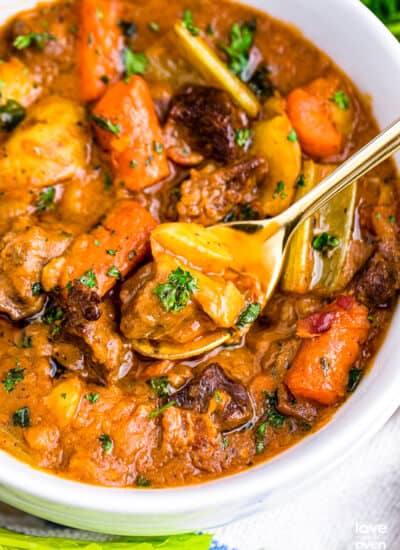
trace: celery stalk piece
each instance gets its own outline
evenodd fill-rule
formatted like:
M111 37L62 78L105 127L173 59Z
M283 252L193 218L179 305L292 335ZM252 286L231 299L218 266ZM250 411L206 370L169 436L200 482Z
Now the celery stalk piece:
M186 58L202 75L206 80L215 83L226 90L233 98L246 112L250 116L254 118L257 116L260 110L260 104L255 96L244 83L239 80L219 58L203 39L197 36L194 36L179 22L174 25L174 30Z

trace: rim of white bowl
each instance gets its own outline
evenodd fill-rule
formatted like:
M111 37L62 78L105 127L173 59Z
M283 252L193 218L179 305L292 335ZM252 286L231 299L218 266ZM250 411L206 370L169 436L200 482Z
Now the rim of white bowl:
M36 469L19 461L3 451L0 452L0 484L30 497L44 499L50 503L94 512L114 514L157 515L187 513L199 511L204 508L205 502L216 508L234 501L252 501L265 496L275 489L288 490L294 481L299 486L299 480L310 480L333 468L370 437L385 423L400 405L400 368L396 370L390 384L380 380L377 372L379 368L379 358L385 350L385 344L394 326L400 326L400 307L398 307L387 336L371 370L358 388L358 392L363 391L363 387L372 375L379 398L370 404L370 391L366 391L353 408L351 398L339 409L334 418L324 427L274 458L249 470L198 485L169 489L154 489L114 488L90 485L62 478ZM356 11L359 18L375 29L375 39L379 46L400 70L400 45L379 20L360 1L336 0L345 17L347 10ZM354 417L348 419L353 409Z

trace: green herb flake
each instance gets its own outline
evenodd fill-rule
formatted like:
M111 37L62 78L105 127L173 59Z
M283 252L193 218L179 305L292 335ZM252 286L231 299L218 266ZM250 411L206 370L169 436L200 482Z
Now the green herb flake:
M115 249L107 249L106 252L108 255L115 256L117 252Z
M282 200L287 198L287 194L285 191L285 184L283 181L279 181L277 184L272 196L272 197L274 200L279 197Z
M100 78L101 81L105 84L109 84L110 80L108 76L106 75L102 75Z
M228 447L229 443L228 438L225 436L223 436L221 442L222 443L222 447L224 450Z
M136 161L132 160L130 163L130 168L134 169L135 168L139 165L138 164Z
M119 270L114 266L114 265L110 267L107 272L107 276L115 278L121 278L121 274Z
M15 346L19 349L27 349L32 348L32 337L28 336L23 336L22 340Z
M246 308L239 316L239 318L236 324L237 328L242 329L247 325L255 322L259 316L261 311L261 305L258 303L250 303Z
M24 379L24 369L20 367L16 367L18 368L13 368L8 371L6 376L2 381L3 384L6 392L10 392L14 390L15 386Z
M336 104L340 110L348 110L350 105L350 101L348 97L345 93L344 91L336 91L330 99L330 101Z
M267 428L267 422L263 422L263 423L259 425L256 431L255 441L256 449L256 454L260 454L264 451L265 447L265 435Z
M46 32L40 33L32 32L25 35L20 35L15 38L13 44L16 49L21 50L34 45L41 51L45 48L46 44L50 41L55 41L56 39L54 36Z
M153 148L156 153L160 154L164 151L164 147L162 143L155 141L153 141Z
M147 383L156 394L159 397L166 397L170 395L169 386L169 381L167 376L160 376L158 377L154 377L148 380Z
M147 487L151 486L151 481L144 477L140 475L138 475L136 479L136 486L141 487Z
M359 369L353 368L349 371L349 372L347 388L347 392L351 393L354 392L358 385L362 377L363 373L363 371Z
M273 393L269 392L265 392L267 409L266 412L266 421L271 427L275 429L279 429L283 427L286 421L286 417L280 413L277 409L278 400L276 391Z
M32 296L38 296L42 294L43 293L43 289L41 284L40 282L36 282L32 284L31 290Z
M287 138L288 141L293 142L293 143L298 141L298 137L296 132L293 128L288 135Z
M256 19L242 24L234 23L231 28L230 44L220 46L228 56L229 60L229 67L232 72L241 78L245 82L249 81L250 75L248 69L249 67L250 51L253 44L254 36L256 29Z
M313 238L312 245L313 249L319 252L324 256L327 256L328 252L336 248L340 243L339 239L333 235L326 232L324 232L318 235Z
M108 191L109 190L112 188L113 182L111 175L107 172L104 175L104 189Z
M250 142L251 136L251 129L249 128L244 128L246 129L242 129L234 130L235 136L235 142L239 147L244 148L248 146Z
M128 78L133 75L139 74L141 75L145 73L147 69L148 65L148 60L146 56L143 52L133 52L130 48L125 48L123 52L123 57L125 68L125 76Z
M305 178L304 174L300 174L295 184L297 188L300 188L305 187Z
M42 191L39 195L39 199L36 204L36 207L37 211L42 212L48 210L54 209L55 187L49 187Z
M325 357L321 357L319 360L321 366L324 374L325 376L328 374L329 370L329 363L327 359Z
M1 128L8 132L10 132L15 128L25 119L26 113L25 108L16 101L12 99L8 99L5 104L0 106L0 124Z
M187 29L192 36L198 36L199 34L199 28L193 24L193 16L190 10L185 10L182 20L182 26Z
M93 269L90 269L85 272L79 279L80 282L88 288L90 289L97 288L98 285L95 273Z
M113 442L110 436L106 434L101 434L98 439L101 443L101 447L103 448L105 454L107 454L107 455L111 453L113 449Z
M30 417L30 411L28 407L23 407L16 410L13 415L12 418L13 425L16 426L23 428L27 428L31 426Z
M198 286L197 279L193 277L189 271L185 271L179 267L169 274L168 278L168 282L160 284L153 289L153 293L157 295L164 308L167 312L171 311L175 313L181 312L190 300L192 294L198 290Z
M172 407L177 405L176 401L170 401L160 408L154 411L153 411L149 414L149 418L152 419L158 416L163 413L168 409Z
M215 390L214 395L215 401L218 405L219 404L222 402L222 398L221 395L218 390Z
M85 395L85 399L90 403L93 404L97 402L99 400L100 396L98 393L92 393L92 392Z
M154 32L159 32L160 30L160 29L159 25L155 22L150 22L148 25L149 29Z
M396 221L396 217L393 215L389 215L387 219L389 223L395 223Z
M121 128L119 124L114 124L110 121L104 118L98 116L92 113L91 116L92 120L96 123L98 127L115 135L119 135L121 130Z

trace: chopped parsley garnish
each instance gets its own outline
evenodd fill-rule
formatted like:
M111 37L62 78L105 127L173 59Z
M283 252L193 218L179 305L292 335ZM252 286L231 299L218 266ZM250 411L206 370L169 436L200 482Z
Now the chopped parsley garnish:
M182 26L188 30L192 36L198 36L199 34L199 28L193 25L193 18L192 14L190 10L185 10L182 21Z
M42 317L43 322L48 325L52 327L50 333L51 337L56 337L60 333L62 326L62 322L64 318L64 313L61 307L54 305L50 305L45 311Z
M278 403L277 393L265 392L267 409L266 414L266 420L269 425L274 429L278 429L282 428L287 418L279 412L276 407Z
M150 27L148 28L154 32L159 32L160 28L158 24L155 22L150 22L148 26Z
M227 54L229 58L229 67L233 73L240 77L243 81L247 82L251 76L248 71L250 51L253 44L255 29L256 31L256 19L242 24L234 23L231 28L230 45L221 45L221 47Z
M110 80L108 76L106 75L102 75L100 78L101 81L105 84L109 84Z
M161 154L164 150L164 145L162 143L155 141L153 141L153 148L155 152Z
M340 110L348 110L350 105L350 101L347 95L342 91L336 91L330 99L330 101L336 104Z
M21 50L26 48L34 44L39 50L43 50L48 42L56 40L54 36L46 32L40 33L32 32L25 35L20 35L15 38L13 44L16 49Z
M359 369L353 368L349 371L347 390L350 393L354 392L360 381L363 373L363 371Z
M328 360L324 357L321 357L319 360L320 363L323 371L324 375L327 375L329 370L329 364Z
M44 211L53 209L54 207L55 187L49 187L43 191L39 194L39 199L36 204L37 211Z
M228 447L229 443L228 438L225 436L223 436L222 439L222 447L224 450Z
M276 199L278 197L282 199L282 200L287 198L287 195L285 191L285 184L283 181L279 181L277 184L272 196L273 199Z
M218 404L220 404L222 400L221 394L220 394L218 390L215 390L214 394L215 402Z
M133 159L130 163L130 168L136 168L138 165L139 164L135 161Z
M43 289L41 284L40 282L37 282L33 283L31 288L32 296L38 296L42 294L43 293Z
M300 174L296 182L296 188L305 187L305 178L304 174Z
M143 52L134 52L128 48L124 48L123 54L123 58L125 67L125 76L128 78L133 75L137 74L141 74L141 75L145 73L148 65L148 60L146 56Z
M13 424L14 426L18 426L23 428L27 428L30 427L30 412L28 407L24 407L17 409L14 413L12 417Z
M256 321L260 313L261 309L261 305L258 303L250 303L246 308L239 316L238 323L237 321L236 326L240 329L244 328L248 324L250 324Z
M256 452L257 454L261 454L265 448L265 434L267 427L267 422L264 422L258 426L256 433L255 440L256 448Z
M92 392L85 395L85 399L92 404L96 403L100 397L101 396L97 393L92 393Z
M246 128L244 129L239 129L234 131L235 133L235 142L239 147L244 148L249 144L251 136L251 130L250 128Z
M182 311L189 301L192 294L198 290L198 284L196 280L189 271L185 271L180 267L169 274L168 278L168 282L160 284L153 289L153 293L157 295L164 308L167 312L171 311L175 313Z
M156 394L159 397L166 397L170 395L169 386L169 381L167 376L161 376L157 377L154 377L147 381L147 383L152 389Z
M298 141L298 137L296 132L293 128L288 135L287 138L288 141L292 142L296 142Z
M98 438L100 442L105 454L109 454L112 452L113 448L113 442L110 436L106 434L101 434Z
M115 135L119 134L121 130L121 128L119 124L114 124L110 121L104 118L98 116L92 113L91 117L93 121L97 124L98 127Z
M20 349L27 349L32 348L32 337L28 336L23 336L23 337L20 342L21 343L16 344L16 347Z
M107 276L115 278L121 278L121 274L119 270L114 266L114 265L110 267L107 272Z
M396 221L396 217L393 215L389 215L387 219L389 223L395 223Z
M7 393L13 391L17 383L23 381L24 377L24 369L20 367L15 367L17 368L13 368L8 371L6 376L3 380L2 382Z
M118 24L118 25L121 29L125 37L129 38L133 38L137 32L137 28L136 24L130 21L122 20L120 20Z
M322 255L326 256L329 252L336 248L340 243L338 238L326 232L324 232L319 235L313 238L312 245L313 249L319 251Z
M140 475L138 475L136 479L136 486L141 487L149 487L151 484L150 480Z
M171 407L176 406L176 401L170 401L160 408L154 411L153 411L149 414L149 418L154 418L158 416Z
M238 221L255 220L260 219L260 213L253 209L250 203L241 203L234 206L234 208L228 212L228 214L224 217L222 221L226 223L233 221Z
M5 104L0 106L0 124L1 128L8 132L12 131L19 124L25 119L26 113L25 108L16 101L11 99L8 99Z
M115 249L107 249L106 252L108 255L115 256L117 252Z
M79 279L80 282L84 285L90 289L94 288L98 286L96 277L95 272L91 269L85 272Z
M106 190L110 190L112 187L113 181L111 176L107 171L104 175L104 189Z

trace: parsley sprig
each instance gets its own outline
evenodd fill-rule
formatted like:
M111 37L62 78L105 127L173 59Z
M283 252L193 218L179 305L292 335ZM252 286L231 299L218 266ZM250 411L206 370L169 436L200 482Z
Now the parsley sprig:
M160 284L153 289L153 293L157 295L164 308L168 312L172 312L177 313L183 310L189 301L192 294L198 290L198 284L196 280L189 271L184 271L180 266L172 272L171 272L166 283Z
M237 23L233 24L231 28L230 44L221 44L220 46L229 57L229 67L231 71L244 81L247 82L251 77L248 70L250 55L250 51L253 44L255 31L256 31L256 20L252 20L241 24Z

